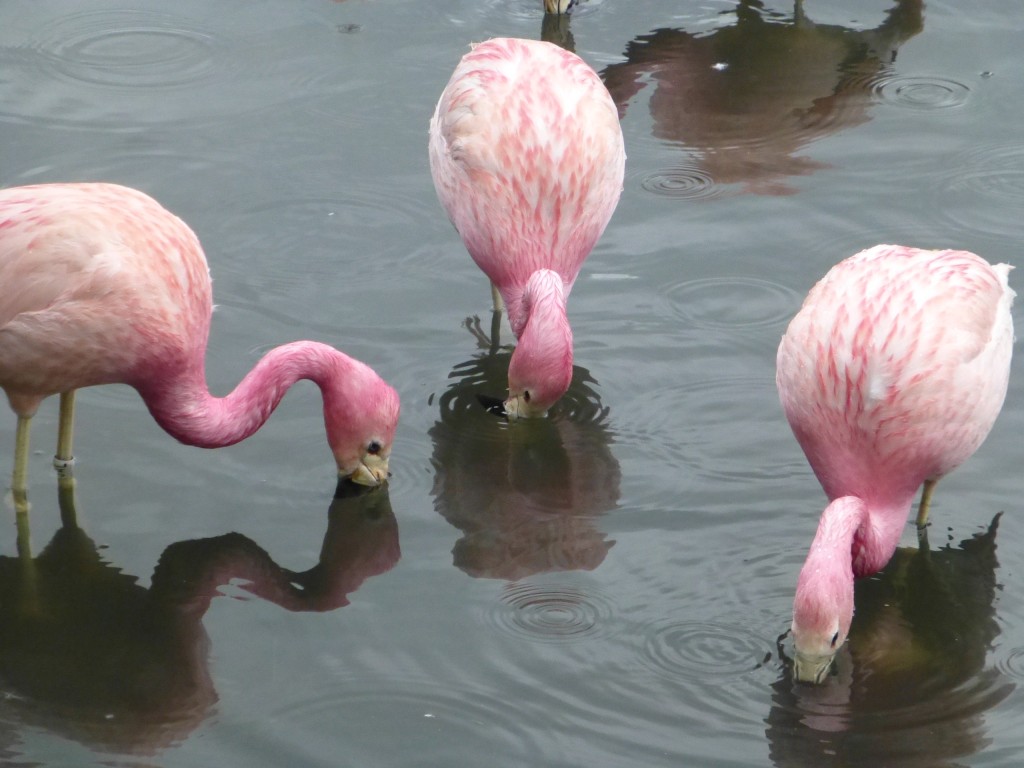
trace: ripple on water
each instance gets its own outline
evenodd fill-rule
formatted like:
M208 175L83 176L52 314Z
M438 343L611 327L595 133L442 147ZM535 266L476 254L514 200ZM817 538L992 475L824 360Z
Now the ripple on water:
M693 680L709 680L713 678L737 676L757 669L772 651L772 644L742 627L705 621L666 621L643 630L645 641L641 660L656 673L664 673Z
M396 262L407 256L403 242L398 242L391 236L396 229L415 228L430 215L422 202L392 189L363 188L349 184L339 196L293 197L254 205L243 211L226 217L224 225L234 233L230 251L218 256L218 270L230 271L239 285L248 285L252 301L261 306L276 298L279 307L300 312L305 320L313 308L307 300L324 285L343 280L346 291L354 291L363 286L378 286L383 279L390 279ZM255 264L254 254L268 254Z
M466 755L501 755L501 765L544 765L545 759L536 737L545 732L542 713L531 713L501 694L463 687L452 687L439 680L384 679L376 676L368 680L344 678L332 681L328 695L295 703L273 714L270 722L281 723L280 733L302 745L294 754L304 754L317 747L331 752L327 763L335 763L337 744L345 744L345 763L356 765L372 765L385 750L394 764L415 764L427 754L435 765L453 765L463 761ZM400 755L396 750L415 750L415 754ZM395 728L401 732L402 739L394 740ZM333 734L331 739L322 738L324 731Z
M619 432L619 443L635 443L640 452L656 451L656 455L646 461L663 474L667 461L677 473L680 466L689 467L695 475L722 483L785 482L806 472L806 465L799 451L778 451L778 445L790 445L791 436L780 410L773 379L740 377L711 379L680 385L675 384L646 390L640 408L630 429Z
M665 290L676 313L688 324L698 328L739 330L785 324L800 304L801 299L797 292L786 286L765 279L744 277L718 277L690 280L670 286Z
M931 76L885 74L871 80L871 90L875 97L888 104L899 107L916 110L937 110L959 107L966 103L971 93L969 86L953 79Z
M208 31L196 29L186 19L160 11L104 9L67 14L56 19L41 30L41 36L30 44L41 54L41 60L50 74L67 81L107 87L157 89L193 85L211 77L216 70L215 57L216 41Z
M0 83L0 121L27 123L40 121L64 127L101 122L123 128L133 123L163 120L168 113L159 104L171 99L170 91L192 89L213 79L222 65L218 55L224 43L209 31L198 28L186 18L159 11L106 9L74 12L57 17L27 33L21 46L5 51L5 78Z
M1024 647L1019 647L1011 650L996 661L996 667L1001 673L1009 678L1024 681Z
M1024 205L1024 147L1018 143L979 146L949 158L944 165L939 179L930 188L934 197L934 205L927 207L958 227L995 236L1017 236L1019 232L1019 220L1006 213Z
M607 635L611 628L610 618L616 613L614 605L608 596L589 587L585 589L569 584L520 582L505 586L499 602L488 608L486 621L503 632L530 640L547 643L568 643Z
M734 194L714 179L711 174L696 165L681 165L674 167L660 170L647 174L641 179L640 184L644 190L660 196L675 199L699 201L717 199Z
M15 123L37 123L73 129L109 126L125 132L153 124L209 122L256 111L276 109L280 103L319 93L323 82L335 76L302 60L314 48L307 29L279 28L249 33L203 28L199 21L171 12L152 10L103 9L68 13L45 21L24 33L24 43L1 51L6 78L0 80L0 120ZM305 46L286 47L297 36L304 35ZM293 57L266 53L270 46L276 46Z

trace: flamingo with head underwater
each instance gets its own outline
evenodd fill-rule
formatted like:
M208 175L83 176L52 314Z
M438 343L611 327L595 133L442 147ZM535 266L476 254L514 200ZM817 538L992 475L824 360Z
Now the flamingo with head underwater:
M854 581L883 569L894 553L918 488L924 486L916 524L926 525L930 497L937 480L971 456L986 438L1000 411L1007 389L1013 341L1011 306L1015 294L1008 284L1009 265L992 265L970 252L879 245L838 263L811 291L783 337L777 354L777 386L785 414L829 500L797 582L792 625L795 648L794 676L799 681L822 682L849 631L854 611Z
M183 443L209 448L235 444L255 432L266 420L292 384L301 379L311 379L322 391L327 438L340 474L362 484L377 485L387 477L388 462L399 411L398 394L368 366L327 345L306 340L287 344L269 351L228 397L211 396L205 380L205 355L213 306L210 273L198 239L186 224L140 191L112 184L80 183L16 187L0 191L0 384L18 418L12 491L24 506L30 421L44 397L61 393L57 462L71 460L74 389L100 384L125 383L137 389L159 426Z
M572 374L573 346L565 301L584 261L603 232L617 204L624 179L625 152L616 107L598 75L576 55L548 43L517 39L493 39L478 45L462 58L441 96L429 128L429 160L437 195L473 259L491 280L496 312L504 305L518 342L509 365L509 394L504 407L509 419L542 416L567 391Z

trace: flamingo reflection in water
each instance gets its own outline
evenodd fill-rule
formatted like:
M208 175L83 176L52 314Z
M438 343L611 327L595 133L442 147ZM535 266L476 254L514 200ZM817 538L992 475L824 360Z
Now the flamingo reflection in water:
M107 753L151 755L183 741L211 714L218 698L209 669L210 640L201 622L212 601L228 583L291 611L329 611L348 604L348 598L366 579L389 570L399 559L398 529L386 488L350 494L346 483L331 503L319 563L301 574L279 566L257 543L238 533L174 543L162 553L148 589L102 557L96 544L76 523L71 485L61 487L61 526L39 556L32 558L23 539L20 557L0 557L0 762L20 756L24 730L39 728Z
M898 0L877 28L864 30L814 23L805 14L799 1L791 18L767 13L760 2L745 0L736 5L734 23L700 34L673 28L658 29L627 44L624 61L607 66L600 74L623 116L638 93L650 87L649 105L655 138L678 144L694 155L697 167L716 185L741 184L743 191L762 194L790 194L796 190L785 182L786 177L811 174L826 164L797 154L810 143L838 131L869 121L873 83L893 64L898 47L923 29L923 0Z
M802 766L877 768L898 755L900 768L951 768L964 764L988 744L983 715L1013 692L1014 683L985 661L1000 631L995 612L997 581L996 536L1000 515L996 515L987 529L955 545L929 549L927 528L919 531L919 547L899 548L883 572L856 584L857 618L846 645L836 657L836 672L824 685L812 686L794 682L791 664L783 664L783 677L773 685L772 706L766 730L772 764L778 768Z
M613 544L596 525L597 517L617 507L621 471L609 447L611 440L606 421L609 410L601 405L588 371L575 365L569 389L547 419L522 422L512 430L504 419L482 409L479 401L504 386L511 352L499 345L500 314L494 312L490 338L481 333L478 320L466 321L487 351L460 364L448 375L453 381L439 399L440 418L431 429L435 475L433 490L435 509L463 534L453 548L454 565L473 577L517 580L538 573L572 570L592 570L600 565Z

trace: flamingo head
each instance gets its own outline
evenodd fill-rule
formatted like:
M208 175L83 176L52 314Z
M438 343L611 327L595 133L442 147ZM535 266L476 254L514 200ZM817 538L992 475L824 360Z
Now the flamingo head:
M513 352L508 371L509 395L504 404L504 410L509 420L544 417L551 406L568 390L572 375L572 333L566 313L566 289L561 277L555 272L544 269L532 275L523 294L521 311L525 317L516 347Z
M568 13L570 9L576 5L577 0L544 0L545 12L551 14L560 15Z
M352 359L353 367L332 393L325 395L324 402L328 439L337 464L339 477L361 485L376 486L383 484L389 476L389 461L400 409L398 393L369 367Z
M794 676L797 681L821 683L830 671L835 654L847 639L854 614L854 548L862 528L870 522L866 502L856 496L840 496L832 500L821 515L817 531L798 579L794 603L792 627L795 649Z
M842 552L829 559L817 558L813 550L800 573L794 603L794 611L791 629L795 645L794 677L798 682L822 683L831 669L835 654L845 642L849 633L854 611L854 582L849 553L845 553L845 566Z

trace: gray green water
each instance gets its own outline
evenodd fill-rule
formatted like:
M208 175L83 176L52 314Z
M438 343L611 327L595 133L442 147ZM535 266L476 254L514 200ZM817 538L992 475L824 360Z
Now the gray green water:
M970 248L992 261L1019 263L1024 162L1019 126L1024 115L1024 10L1010 0L984 3L809 0L798 28L792 6L658 0L586 0L565 29L544 28L538 0L292 0L155 3L15 0L0 6L0 185L105 178L145 189L197 230L210 259L217 305L207 369L213 391L224 394L269 346L302 337L331 342L373 365L400 390L404 409L387 492L336 501L315 387L298 386L254 439L213 453L178 445L157 428L133 390L114 386L80 393L76 449L79 530L62 530L50 458L57 404L48 402L36 420L32 472L34 582L16 559L13 513L0 550L0 752L7 765L312 766L1019 766L1024 712L1024 525L1020 513L1024 378L1014 375L998 426L976 457L938 486L929 553L916 555L913 531L887 573L860 585L854 630L835 677L820 690L791 684L777 645L824 498L786 426L774 392L774 347L806 291L835 261L877 242ZM509 350L480 347L472 317L489 332L489 290L436 203L426 162L426 124L451 70L471 40L557 35L602 73L621 106L629 165L621 205L570 297L578 371L567 401L550 421L510 430L475 407L476 391L501 392ZM0 408L0 465L10 467L14 417Z

